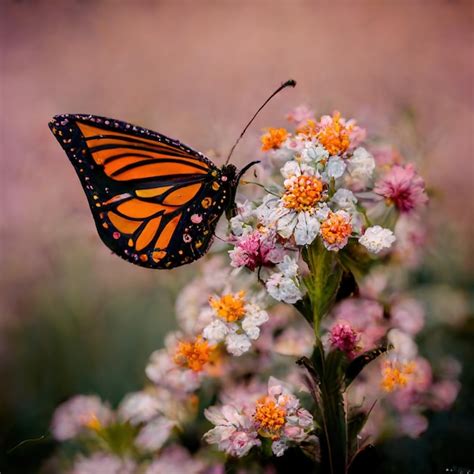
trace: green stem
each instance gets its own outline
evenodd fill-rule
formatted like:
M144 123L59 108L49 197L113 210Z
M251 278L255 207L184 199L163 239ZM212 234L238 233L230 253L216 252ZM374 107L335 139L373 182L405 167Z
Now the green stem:
M318 382L321 399L321 404L318 408L321 412L319 417L322 422L321 445L322 463L323 471L331 474L347 474L347 425L343 399L342 373L341 372L343 354L333 351L326 356L321 339L321 322L334 303L342 275L342 268L335 253L325 249L322 241L318 238L311 246L306 249L303 256L310 270L310 274L305 280L311 309L314 331L316 339L312 360L315 369L318 376Z

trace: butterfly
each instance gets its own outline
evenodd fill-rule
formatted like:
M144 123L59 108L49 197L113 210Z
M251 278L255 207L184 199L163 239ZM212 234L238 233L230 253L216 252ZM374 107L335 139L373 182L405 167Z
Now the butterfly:
M197 260L207 252L212 242L217 222L225 211L228 218L235 214L235 199L237 187L243 174L259 161L249 163L240 171L232 164L225 164L219 170L209 158L178 141L147 129L118 120L92 115L66 114L55 116L49 124L50 129L66 153L78 176L86 195L100 238L114 253L126 260L139 266L156 269L171 269ZM294 81L286 81L262 106L247 125L232 149L230 155L247 128L266 103L282 88L292 85Z

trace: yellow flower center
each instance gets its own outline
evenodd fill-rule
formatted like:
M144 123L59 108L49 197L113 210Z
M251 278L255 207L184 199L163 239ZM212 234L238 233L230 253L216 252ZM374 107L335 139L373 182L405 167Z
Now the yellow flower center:
M200 335L193 341L179 341L174 357L174 361L178 366L191 369L196 372L202 371L205 365L209 362L213 349Z
M328 244L333 245L337 245L342 244L345 240L352 232L352 225L341 215L330 212L327 219L321 224L320 231L323 238Z
M354 127L350 125L348 126L341 123L341 116L339 112L334 112L331 123L324 126L320 129L316 136L319 141L330 154L333 155L344 153L348 148L350 144L350 133Z
M315 207L315 206L322 198L323 184L321 180L313 176L308 176L302 175L298 177L295 176L287 180L285 185L286 191L282 198L285 207L300 212L307 211Z
M393 362L387 361L384 365L382 369L382 380L381 385L383 389L387 392L391 392L399 388L402 388L406 386L409 380L410 376L414 373L416 366L414 362L405 363Z
M102 427L102 425L100 421L95 414L91 414L87 416L86 416L83 422L84 426L88 428L93 431L99 431Z
M272 399L268 397L264 397L257 402L257 403L254 415L254 420L258 427L259 434L265 437L269 437L273 439L278 439L281 430L285 424L286 420L286 410L280 406Z
M268 151L274 149L278 149L287 138L288 134L287 130L283 128L269 128L267 133L261 137L262 148L261 146L262 151Z
M244 301L245 291L241 291L235 295L231 294L226 294L218 299L210 298L209 301L210 305L215 311L220 318L228 322L234 322L242 319L245 315L245 299Z

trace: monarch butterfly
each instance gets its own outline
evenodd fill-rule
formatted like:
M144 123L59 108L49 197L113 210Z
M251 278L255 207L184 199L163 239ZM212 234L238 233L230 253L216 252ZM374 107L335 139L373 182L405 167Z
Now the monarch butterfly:
M225 211L229 219L235 212L235 195L241 176L258 161L249 163L239 172L233 164L228 163L234 149L254 119L267 102L283 88L296 85L295 81L290 80L281 85L256 112L233 146L225 164L220 170L206 156L175 140L150 130L117 120L92 115L74 114L56 115L48 125L69 158L77 173L86 195L101 239L112 251L129 262L148 268L169 269L189 263L202 257L210 247L218 220Z

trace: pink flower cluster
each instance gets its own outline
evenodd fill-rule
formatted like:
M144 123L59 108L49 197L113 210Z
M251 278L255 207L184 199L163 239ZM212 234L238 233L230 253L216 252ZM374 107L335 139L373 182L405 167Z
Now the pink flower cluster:
M235 245L233 250L228 253L231 259L231 265L236 268L241 267L246 267L251 271L263 266L270 266L279 263L283 260L285 254L281 245L277 243L275 233L269 231L265 233L261 233L258 229L248 234L245 234L235 239Z
M376 184L374 188L374 192L379 195L384 197L388 202L393 204L401 213L411 213L417 210L428 202L428 197L425 191L425 184L423 178L417 174L415 168L411 163L403 166L399 165L394 165Z
M311 414L305 409L301 407L299 401L281 381L271 377L269 381L267 394L261 397L252 403L247 403L251 397L247 397L247 401L244 405L227 404L220 407L214 406L205 411L206 418L216 426L204 435L204 439L211 444L217 444L219 450L223 451L232 456L239 457L245 456L255 446L261 446L261 438L270 438L272 442L272 451L277 456L281 456L290 445L306 441L315 443L316 439L310 436L313 429L313 419Z

